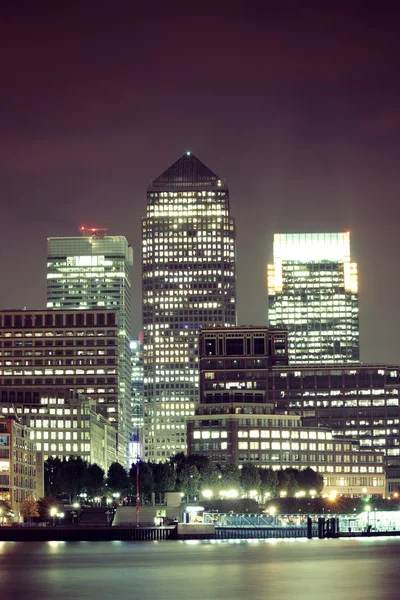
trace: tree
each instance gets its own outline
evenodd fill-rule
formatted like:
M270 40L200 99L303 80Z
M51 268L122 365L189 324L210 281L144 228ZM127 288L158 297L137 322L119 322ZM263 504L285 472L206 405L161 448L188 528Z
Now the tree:
M197 470L199 471L206 468L210 465L210 460L207 456L199 454L193 454L186 457L186 459L185 464L189 466L196 466Z
M202 490L206 489L211 490L215 492L220 487L221 483L221 474L218 468L213 464L210 461L207 465L200 469L200 474L201 478L200 485Z
M323 476L315 471L309 467L299 471L298 475L298 479L299 487L304 490L309 494L310 490L315 490L317 494L321 493L324 485Z
M44 463L44 486L46 495L57 495L61 493L61 474L62 462L59 458L55 457L49 457Z
M175 488L177 476L173 466L171 463L159 463L153 465L154 489L156 491L173 491Z
M228 463L223 466L221 473L221 487L226 490L235 489L239 489L240 485L240 471L237 466L232 463Z
M39 513L39 517L41 521L49 521L50 517L50 508L56 508L59 513L59 502L55 496L46 496L41 498L37 502L38 509Z
M289 479L287 489L287 493L289 497L294 497L299 490L298 476L299 472L298 470L294 469L285 469L289 476Z
M190 497L198 494L199 492L200 475L198 470L196 466L192 465L192 466L187 465L182 468L178 474L177 479L177 486L178 490L182 492L186 495L187 501L189 501Z
M149 501L151 499L151 495L154 490L154 483L153 470L150 464L145 462L139 461L139 464L133 464L130 470L129 475L130 480L132 489L136 489L136 483L137 469L139 469L139 493L141 498L143 502Z
M39 517L39 511L37 503L34 499L31 493L28 498L23 502L20 508L20 512L22 516L30 522L32 518Z
M259 473L261 482L260 487L260 492L264 498L268 493L270 497L274 497L277 495L279 482L278 481L278 477L276 471L270 468L265 469L260 469Z
M85 474L88 467L87 462L82 460L80 457L70 456L68 460L63 459L59 473L60 481L61 493L66 495L69 497L69 501L72 502L76 499L76 496L82 493Z
M127 473L123 466L119 462L115 462L110 465L107 475L107 484L110 489L115 492L122 492L126 491L129 487L129 478Z
M240 484L243 492L249 494L253 490L259 492L261 483L259 469L249 462L243 465L240 475Z
M82 481L83 487L90 498L101 494L103 490L104 484L104 470L98 465L94 463L88 466L84 473L83 482Z
M186 456L184 452L180 452L170 457L170 462L173 467L177 470L178 470L183 467L186 463Z
M279 491L280 493L285 492L287 495L290 481L290 477L288 472L285 470L279 470L278 472L277 470L278 484Z
M9 502L8 502L4 500L0 500L0 525L4 524L5 519L11 515L11 506L10 506Z

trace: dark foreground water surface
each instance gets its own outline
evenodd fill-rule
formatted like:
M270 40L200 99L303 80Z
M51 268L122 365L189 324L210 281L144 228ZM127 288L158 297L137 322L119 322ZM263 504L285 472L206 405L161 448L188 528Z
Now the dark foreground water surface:
M224 541L212 542L60 542L22 543L0 542L0 600L129 600L242 600L361 600L400 599L400 538L360 539L335 540Z

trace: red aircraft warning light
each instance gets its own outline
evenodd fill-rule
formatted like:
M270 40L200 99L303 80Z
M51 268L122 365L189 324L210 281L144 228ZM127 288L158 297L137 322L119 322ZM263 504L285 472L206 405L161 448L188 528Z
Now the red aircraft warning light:
M82 226L80 226L79 229L80 233L85 236L90 236L98 239L102 239L106 236L108 229L106 228L97 228Z

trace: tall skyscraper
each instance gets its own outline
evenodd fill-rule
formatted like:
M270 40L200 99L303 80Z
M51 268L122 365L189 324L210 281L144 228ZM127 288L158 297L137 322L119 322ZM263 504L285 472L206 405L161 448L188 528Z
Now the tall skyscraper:
M106 229L89 228L81 227L81 236L73 237L48 238L47 287L47 307L55 310L104 308L118 310L118 322L120 331L119 388L116 406L107 406L110 421L116 424L118 435L118 460L127 466L129 453L129 440L132 426L131 415L131 375L130 352L131 320L131 267L133 263L132 249L124 236L109 236ZM105 359L110 364L110 359Z
M143 220L143 317L144 339L144 396L145 460L164 460L175 453L186 449L186 417L193 414L199 394L198 355L198 333L203 326L215 323L231 326L236 324L235 248L235 223L230 214L228 190L224 181L188 152L151 183L147 196L147 215Z
M358 283L356 263L351 262L350 247L350 232L345 233L291 234L274 234L274 264L268 266L269 319L271 326L287 327L289 332L289 360L291 364L302 363L337 363L359 361Z
M140 332L139 336L132 338L130 343L131 353L131 386L132 408L132 433L130 447L131 462L136 462L137 458L143 456L143 332Z

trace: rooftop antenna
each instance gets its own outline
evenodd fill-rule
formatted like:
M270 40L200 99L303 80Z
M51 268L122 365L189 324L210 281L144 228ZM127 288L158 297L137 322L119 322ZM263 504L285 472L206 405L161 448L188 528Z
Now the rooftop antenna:
M89 236L96 239L102 239L107 235L108 229L106 228L99 228L83 226L80 226L79 228L80 234L87 237Z

